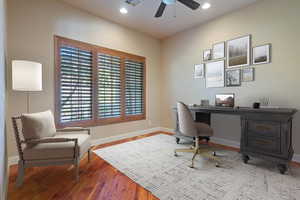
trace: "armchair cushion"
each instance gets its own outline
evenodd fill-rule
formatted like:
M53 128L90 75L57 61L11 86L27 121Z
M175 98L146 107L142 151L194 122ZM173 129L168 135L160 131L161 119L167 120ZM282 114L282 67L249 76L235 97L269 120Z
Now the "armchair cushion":
M75 143L73 142L62 142L60 143L43 143L31 146L32 145L27 145L23 151L24 159L27 160L39 160L60 159L67 159L74 158L74 151ZM78 138L79 156L80 157L89 150L90 146L91 146L90 139L90 135L87 134L83 132L78 132L74 133L67 133L59 134L59 133L54 136L54 138Z
M21 118L23 130L23 135L25 140L36 139L38 139L46 137L52 137L56 134L56 129L55 125L54 118L51 111L46 111L44 112L28 114L22 114Z

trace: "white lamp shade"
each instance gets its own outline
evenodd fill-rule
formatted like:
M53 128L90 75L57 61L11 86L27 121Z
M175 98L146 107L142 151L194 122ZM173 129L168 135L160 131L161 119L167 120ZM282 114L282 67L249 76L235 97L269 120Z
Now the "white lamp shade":
M12 61L12 89L18 91L41 91L42 89L42 64L34 62L28 61L19 60L16 60Z

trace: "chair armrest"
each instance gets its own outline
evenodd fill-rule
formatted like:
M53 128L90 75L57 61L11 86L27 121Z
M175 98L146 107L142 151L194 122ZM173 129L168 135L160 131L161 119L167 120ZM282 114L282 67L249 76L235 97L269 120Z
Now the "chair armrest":
M33 144L48 143L57 143L68 142L72 141L76 143L78 143L78 139L76 138L47 138L43 139L35 139L23 141L20 142L27 144Z
M88 135L90 135L90 129L89 128L77 127L66 127L68 128L58 129L57 128L57 132L70 132L83 131L87 131Z

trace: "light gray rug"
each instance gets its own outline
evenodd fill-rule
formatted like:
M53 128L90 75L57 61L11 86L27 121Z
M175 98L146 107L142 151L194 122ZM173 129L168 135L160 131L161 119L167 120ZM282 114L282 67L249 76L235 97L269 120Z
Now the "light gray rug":
M293 200L300 199L300 168L291 168L287 175L280 175L275 164L256 159L250 160L248 165L242 162L240 154L230 151L217 151L222 160L222 168L216 168L212 162L199 157L195 161L195 170L188 167L191 162L192 153L179 153L180 157L174 157L173 153L175 148L183 148L186 146L176 144L174 137L162 134L101 149L95 151L95 153L133 180L151 192L157 197L162 200Z

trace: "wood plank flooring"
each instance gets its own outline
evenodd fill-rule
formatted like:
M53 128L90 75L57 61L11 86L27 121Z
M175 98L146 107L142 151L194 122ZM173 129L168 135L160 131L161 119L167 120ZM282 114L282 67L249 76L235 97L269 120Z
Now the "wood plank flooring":
M133 181L102 159L94 154L92 154L90 163L87 160L87 156L80 162L80 180L77 184L74 179L74 170L72 166L36 167L26 169L26 174L23 186L20 188L15 188L15 182L17 175L17 164L10 167L9 183L8 190L8 200L45 200L49 199L54 200L121 200L159 200L148 191ZM97 149L147 137L163 133L159 132L157 133L152 133L127 139L96 146L92 149ZM221 145L216 145L222 148L235 151L239 151L239 149L228 147ZM293 165L300 166L299 164L293 163Z
M155 196L120 172L105 161L94 154L92 154L89 164L86 155L80 164L80 180L77 184L74 178L74 171L73 167L68 165L64 166L40 167L35 167L26 169L25 177L23 186L19 188L14 187L17 175L17 164L10 167L9 183L8 188L8 200L45 200L49 199L62 200L140 200L159 200ZM96 146L93 150L105 147L151 136L160 133L153 133L144 135Z

